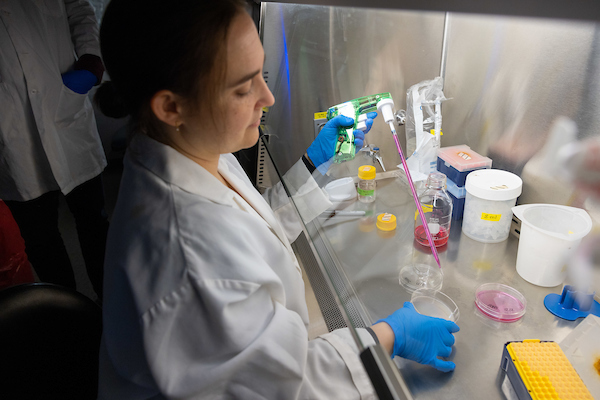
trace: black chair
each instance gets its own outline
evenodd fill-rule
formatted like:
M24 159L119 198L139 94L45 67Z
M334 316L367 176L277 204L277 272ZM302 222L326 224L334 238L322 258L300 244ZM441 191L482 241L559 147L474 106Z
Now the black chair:
M74 399L83 400L97 398L98 368L98 354L102 328L102 317L101 308L87 297L73 290L52 284L42 283L34 283L15 286L0 290L0 399Z

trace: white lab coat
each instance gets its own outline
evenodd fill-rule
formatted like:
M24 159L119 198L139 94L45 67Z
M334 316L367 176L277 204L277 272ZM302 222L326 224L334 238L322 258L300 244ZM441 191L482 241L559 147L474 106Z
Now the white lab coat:
M97 24L93 9L86 0L1 0L0 5L0 199L24 201L33 199L49 191L60 189L65 195L80 184L100 174L107 164L97 129L93 109L87 95L75 93L62 84L61 74L70 70L76 61L75 55L91 54L100 56Z
M104 290L104 330L100 356L99 399L204 399L225 398L254 399L333 399L374 398L373 388L358 356L358 350L348 330L340 329L309 342L307 334L308 315L301 272L285 232L298 235L298 217L280 219L277 215L289 214L291 204L280 199L276 213L254 188L233 155L221 155L218 171L241 195L235 193L200 166L171 148L146 137L138 136L132 141L126 157L119 197L111 223L106 256ZM312 200L311 208L329 202L313 180L299 185L298 205L301 209ZM300 160L290 171L291 180L310 175ZM366 330L358 329L363 343L370 345L375 342Z

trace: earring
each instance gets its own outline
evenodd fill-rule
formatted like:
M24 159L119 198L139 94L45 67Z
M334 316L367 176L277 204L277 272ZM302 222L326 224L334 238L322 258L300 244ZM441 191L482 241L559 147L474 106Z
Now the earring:
M180 132L180 126L182 125L181 123L177 123L176 126L176 131L179 132Z

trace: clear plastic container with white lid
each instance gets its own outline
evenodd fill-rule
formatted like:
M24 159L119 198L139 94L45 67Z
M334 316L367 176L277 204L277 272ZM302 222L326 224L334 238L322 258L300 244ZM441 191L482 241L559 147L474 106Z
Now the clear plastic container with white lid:
M467 175L474 170L487 169L491 168L492 164L492 160L479 154L466 145L453 146L441 148L438 150L437 170L443 173L459 187L464 186Z
M520 177L512 173L496 169L485 169L471 172L467 177L465 188L467 192L463 217L462 233L474 240L485 243L497 243L506 240L509 235L512 218L512 208L516 203L516 201L522 190L522 181Z

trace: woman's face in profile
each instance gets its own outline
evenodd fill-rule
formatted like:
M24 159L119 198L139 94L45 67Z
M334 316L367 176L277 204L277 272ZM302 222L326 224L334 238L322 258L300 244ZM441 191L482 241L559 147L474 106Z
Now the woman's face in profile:
M214 115L206 117L206 112L199 112L200 118L195 118L192 123L199 125L192 128L194 132L201 132L199 139L203 140L202 147L215 155L234 152L251 147L256 144L259 136L258 128L262 114L262 108L274 105L274 98L263 78L262 72L264 60L264 51L254 24L251 18L245 12L234 18L228 34L226 54L226 73L225 80L219 92L218 107Z

